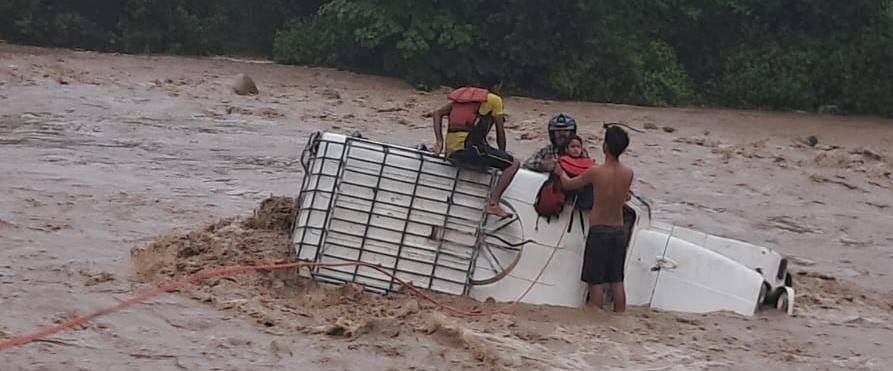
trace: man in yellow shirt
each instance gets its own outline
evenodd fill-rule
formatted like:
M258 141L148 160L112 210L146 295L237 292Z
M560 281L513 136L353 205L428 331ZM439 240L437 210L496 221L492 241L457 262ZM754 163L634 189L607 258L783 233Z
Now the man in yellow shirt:
M446 140L446 157L452 160L475 166L482 166L499 169L502 173L484 209L487 214L503 218L513 215L500 208L499 202L503 193L511 182L520 166L520 162L506 151L505 116L502 98L497 93L500 84L496 78L484 78L482 82L486 89L465 87L457 89L450 94L450 102L432 113L436 141L432 151L438 156L444 149L442 121L445 116L449 117ZM498 149L489 145L486 138L494 123L496 127Z

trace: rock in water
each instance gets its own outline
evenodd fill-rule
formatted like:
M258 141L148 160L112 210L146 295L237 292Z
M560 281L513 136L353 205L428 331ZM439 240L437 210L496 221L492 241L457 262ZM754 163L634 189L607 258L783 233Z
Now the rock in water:
M254 95L258 94L258 90L255 84L251 78L243 74L238 74L235 78L233 84L233 90L236 94L241 95Z
M812 135L805 139L805 143L811 147L815 147L818 143L818 139L816 136Z

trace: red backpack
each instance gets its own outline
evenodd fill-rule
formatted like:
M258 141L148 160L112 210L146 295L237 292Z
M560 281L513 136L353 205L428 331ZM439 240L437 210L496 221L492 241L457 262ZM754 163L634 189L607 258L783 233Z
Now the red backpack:
M539 191L535 200L534 207L539 216L547 218L547 221L554 217L559 217L567 200L565 192L561 189L560 178L554 174L550 174L549 178L544 182Z
M574 206L580 213L581 230L584 229L582 212L592 210L593 204L593 195L591 185L576 191L566 192L561 188L560 179L556 174L550 174L549 178L544 182L539 191L535 200L534 207L540 217L545 217L549 223L552 217L559 217L570 195L574 200ZM566 156L559 158L559 165L571 176L578 176L595 164L594 160L590 158L573 158ZM572 224L569 221L568 232L570 232ZM538 228L539 217L535 228Z
M450 130L467 131L478 122L479 112L481 104L487 101L489 91L485 89L470 87L462 87L451 92L448 97L452 102L448 120L448 126Z

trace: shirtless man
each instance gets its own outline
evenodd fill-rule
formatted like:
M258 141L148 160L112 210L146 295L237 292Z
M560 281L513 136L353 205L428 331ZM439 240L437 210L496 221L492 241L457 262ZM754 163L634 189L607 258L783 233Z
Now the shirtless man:
M581 279L589 285L589 304L601 310L604 303L602 284L609 284L613 295L614 312L624 312L626 303L623 283L624 277L624 266L628 242L623 225L623 206L628 199L634 171L620 163L619 157L626 149L629 143L629 136L620 126L607 125L603 147L605 160L602 165L591 168L576 178L569 178L560 167L555 167L561 178L562 189L570 190L577 189L592 183L594 192L594 206L590 213L590 228L586 243Z

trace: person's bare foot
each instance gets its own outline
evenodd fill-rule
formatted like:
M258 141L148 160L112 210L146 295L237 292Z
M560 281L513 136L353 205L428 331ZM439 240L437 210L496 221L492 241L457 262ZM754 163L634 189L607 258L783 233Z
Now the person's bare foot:
M485 213L489 215L495 216L502 219L510 217L514 215L502 209L498 204L494 204L488 203L484 209Z

